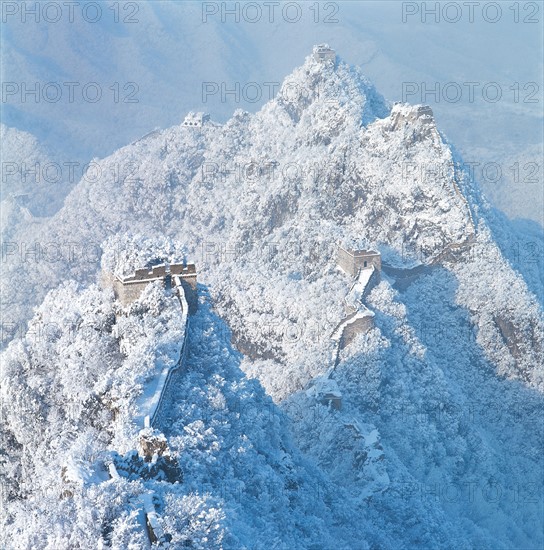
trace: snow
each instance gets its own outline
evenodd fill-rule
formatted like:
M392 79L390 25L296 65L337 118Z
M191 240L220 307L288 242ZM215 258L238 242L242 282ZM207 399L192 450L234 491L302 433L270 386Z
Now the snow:
M161 526L158 520L158 517L152 499L152 494L147 493L142 496L146 517L153 532L159 541L163 539L164 534Z
M355 282L352 286L346 298L346 302L351 308L358 309L359 307L367 286L372 276L376 272L373 265L369 268L364 268L360 270L357 278Z
M311 381L311 386L306 391L307 395L320 399L326 396L330 398L334 397L337 398L341 398L342 396L337 383L334 380L327 377L319 377Z
M56 215L35 225L10 227L12 242L72 243L76 257L37 260L18 251L5 259L2 282L14 304L7 313L30 324L4 351L2 375L2 443L11 453L5 478L8 496L5 530L19 547L92 547L109 531L112 548L146 547L139 517L145 494L153 492L161 503L157 520L179 548L190 538L199 547L522 548L541 546L541 501L530 491L541 484L542 343L541 264L514 259L508 241L529 234L499 218L460 165L458 155L436 128L410 120L393 130L388 105L360 71L339 59L335 68L310 57L285 80L309 91L303 97L278 96L253 115L239 111L222 126L207 124L197 133L180 125L153 134L99 161L102 175L96 182L80 181ZM331 332L344 315L343 299L351 288L335 268L337 247L345 238L367 242L397 268L422 264L411 283L395 289L387 278L369 292L354 318L373 316L375 329L357 337L343 352L331 379ZM137 302L122 309L110 290L95 285L100 269L127 273L156 258L179 260L181 255L196 259L202 306L188 325L176 296L151 283ZM144 416L151 416L162 398L157 422L183 475L173 474L163 457L143 466L134 452ZM81 480L88 465L110 460L117 452L119 480L66 489L59 473L71 459L70 478ZM276 161L276 175L243 178L237 168L254 159ZM472 236L476 227L475 243L456 260L429 265L444 248ZM340 410L318 401L307 386L314 381L343 402ZM487 501L491 481L499 483L509 498ZM433 167L433 177L403 170L407 165ZM220 167L213 182L203 177L205 161ZM368 285L366 270L353 288L354 299ZM461 492L467 482L476 483L473 502ZM173 370L189 345L188 368ZM497 318L512 325L510 340L504 337ZM458 499L443 498L443 488L459 488ZM106 240L102 257L84 253ZM321 90L332 89L339 105L331 105ZM522 507L514 497L515 487L526 492ZM284 168L295 166L299 173L290 178ZM438 487L438 498L429 498L428 489ZM530 242L540 243L538 233L531 233Z
M147 382L144 390L140 396L136 401L136 406L139 412L135 415L134 419L137 424L143 427L146 422L146 419L151 419L154 415L159 404L164 387L172 369L170 367L166 367L159 371L158 375L154 376L151 380Z
M119 479L119 475L116 468L114 463L110 463L108 467L108 469L110 476L113 480L117 480Z
M359 319L367 318L368 317L372 318L376 315L365 306L361 305L358 310L349 315L338 324L331 336L331 339L337 341L341 338L343 333L346 326L354 323Z
M84 463L80 462L77 462L73 459L68 461L65 467L64 474L65 480L80 484L88 483L91 477L91 473Z
M189 307L179 277L175 276L172 278L176 292L179 298L179 303L181 311L181 330L183 334L183 339L179 344L179 352L178 359L175 365L170 365L159 368L157 374L147 381L144 389L136 401L136 405L137 413L134 420L139 425L143 427L147 424L152 425L160 405L168 382L174 370L180 368L184 368L184 361L187 347L186 340L187 336L188 314Z

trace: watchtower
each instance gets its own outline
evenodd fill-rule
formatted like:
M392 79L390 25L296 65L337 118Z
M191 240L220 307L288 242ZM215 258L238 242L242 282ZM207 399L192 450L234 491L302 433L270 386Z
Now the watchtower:
M321 44L313 47L313 56L316 61L323 63L330 61L335 62L336 60L336 54L334 50L330 48L328 44Z
M186 116L182 124L183 126L190 127L203 127L204 123L210 121L210 115L206 113L200 112L194 112L190 111Z
M102 277L103 283L113 287L116 296L124 306L138 299L149 283L154 282L158 282L162 285L168 288L172 283L172 277L177 277L185 294L186 299L189 307L189 314L193 315L196 311L198 302L197 291L197 278L196 267L193 263L187 264L180 263L178 264L159 264L148 267L136 269L133 274L123 277L116 274L104 273Z
M353 277L357 276L359 270L372 267L373 265L378 274L381 270L381 256L380 252L374 250L358 249L345 248L340 245L338 252L337 263L340 268L348 274Z

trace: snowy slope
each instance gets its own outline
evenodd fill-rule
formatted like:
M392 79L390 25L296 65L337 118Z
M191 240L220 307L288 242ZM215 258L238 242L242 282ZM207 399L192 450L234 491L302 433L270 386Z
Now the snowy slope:
M217 476L245 484L249 475L245 463L231 471L228 454L245 427L236 430L232 403L218 395L224 376L235 393L254 383L259 429L250 429L256 459L282 448L274 437L292 438L292 455L312 483L321 478L331 490L318 501L316 529L299 525L297 515L281 535L285 509L304 515L311 500L304 491L277 505L256 502L267 466L257 467L253 486L243 485L241 507L234 506L231 483L223 509L226 547L245 545L263 526L258 517L274 517L257 544L290 547L295 540L310 549L322 532L339 539L346 548L359 547L499 548L528 547L541 545L539 507L542 432L538 417L542 407L542 298L537 266L527 268L508 251L508 233L475 184L459 166L460 157L442 136L428 110L404 104L389 106L360 71L338 59L336 65L319 64L311 56L285 80L277 96L254 115L238 110L224 126L212 121L197 129L180 125L153 134L99 161L102 177L92 183L84 178L68 196L63 209L41 227L42 242L76 243L76 258L28 263L15 254L9 257L4 282L23 316L60 280L71 277L84 283L95 281L99 259L82 253L107 237L128 231L172 237L197 265L206 303L192 334L196 347L192 372L179 379L165 428L192 484L206 483L214 497L222 492ZM330 371L333 346L329 336L342 317L349 281L335 269L337 245L345 239L358 240L378 250L391 270L367 298L377 326L343 350L334 377L342 397L342 410L331 410L307 393L308 383ZM265 444L261 416L266 403L285 414L285 428L267 425L272 432ZM30 242L36 237L31 227L20 230L17 239ZM226 407L228 422L217 427L212 420ZM123 256L129 263L141 257L137 251Z
M215 294L235 333L243 333L259 348L271 345L263 335L253 333L243 309L251 313L256 331L262 330L254 315L270 314L275 322L313 317L308 301L287 312L284 305L291 288L328 297L325 306L337 320L340 305L333 292L346 295L332 270L338 240L345 238L362 239L381 250L385 260L394 265L412 266L435 261L447 248L469 242L478 242L456 268L461 287L471 293L475 285L491 283L483 277L468 277L463 264L502 275L494 280L484 304L474 303L477 323L484 325L481 308L485 306L493 317L504 310L503 286L517 288L515 300L510 300L514 324L527 318L535 329L535 349L539 346L537 307L525 284L502 257L486 228L487 204L458 163L459 159L442 139L432 118L409 106L395 105L390 115L384 101L359 71L340 61L337 67L323 65L308 57L304 65L287 78L277 97L254 116L238 111L224 127L211 122L200 129L176 127L155 134L122 149L100 162L102 176L96 183L83 179L42 233L42 242L81 243L81 249L72 262L39 262L26 279L36 277L47 285L52 270L59 278L64 269L77 278L89 280L96 269L96 255L88 253L110 234L128 230L181 236ZM526 349L508 371L537 369L530 349ZM8 275L16 282L25 262L16 254L8 260ZM14 303L25 303L25 283L13 287ZM246 292L250 281L253 288L262 287L259 299ZM21 241L32 241L32 227L20 234ZM496 340L498 331L492 327L486 338ZM539 376L528 374L538 386ZM326 89L334 91L332 102ZM499 344L490 342L487 351Z

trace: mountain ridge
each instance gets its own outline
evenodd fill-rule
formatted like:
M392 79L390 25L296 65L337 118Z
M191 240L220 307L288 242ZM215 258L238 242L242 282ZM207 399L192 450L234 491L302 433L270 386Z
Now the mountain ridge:
M188 337L193 341L192 368L174 381L165 426L173 454L185 470L185 484L164 490L165 522L174 533L187 534L174 518L193 517L195 534L232 547L248 545L256 536L261 547L291 547L295 539L308 549L337 537L345 547L388 548L423 546L438 548L525 547L541 542L533 527L539 524L540 501L533 498L541 466L543 369L542 309L535 272L525 271L531 289L506 253L508 232L492 209L424 106L387 105L359 73L340 60L322 63L311 56L285 80L283 91L254 115L238 110L224 126L208 120L196 127L181 125L153 133L98 161L100 177L79 182L55 217L38 223L40 242L77 245L75 258L30 263L13 254L3 281L18 306L11 313L28 318L31 307L66 278L90 287L78 300L70 283L49 293L33 323L50 314L46 305L55 298L77 304L93 295L106 311L115 304L92 284L98 280L100 254L85 255L113 235L103 259L148 257L135 250L138 234L176 242L170 248L197 262L202 307ZM364 301L375 315L374 326L342 349L334 372L332 332L344 315L344 300L353 281L336 267L337 246L348 242L380 251L387 269ZM7 356L24 374L22 382L43 388L43 380L28 367L48 358L41 345L34 346L27 334L24 354L17 340L8 346ZM322 404L311 387L326 378L342 400L339 410ZM297 525L314 501L303 486L323 481L326 487L308 527ZM113 531L122 544L134 537L135 519L116 509L120 519ZM127 502L158 482L146 480L117 489ZM257 421L241 422L235 405L237 398L249 401ZM111 494L104 484L91 499L80 495L82 513ZM23 243L37 238L36 228L22 225L16 235ZM284 484L276 510L266 480ZM288 96L287 83L297 83L307 94ZM214 522L211 531L195 519L201 511ZM115 351L116 341L103 326L100 333ZM339 98L318 92L323 79ZM218 477L220 471L228 472L226 489ZM266 426L269 442L255 426ZM61 354L54 334L51 349ZM519 506L519 491L524 491L524 507ZM16 414L9 421L18 428Z

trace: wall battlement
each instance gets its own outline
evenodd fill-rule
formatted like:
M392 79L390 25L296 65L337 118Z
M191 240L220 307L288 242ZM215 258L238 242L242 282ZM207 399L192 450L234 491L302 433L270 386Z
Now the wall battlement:
M189 264L178 263L174 264L161 264L149 267L141 268L136 269L133 274L126 276L120 276L116 274L104 273L102 277L103 284L112 287L118 300L124 305L127 305L138 299L148 284L154 282L158 281L165 287L171 287L171 279L174 275L179 278L189 305L189 313L194 314L197 308L197 276L195 264Z
M348 294L344 299L344 304L346 315L340 322L332 333L331 337L337 344L335 360L335 367L338 363L340 351L351 343L358 334L367 332L374 327L374 313L362 303L371 289L380 282L381 264L381 252L369 249L356 249L340 246L338 250L337 265L347 274L355 280Z
M339 349L342 349L350 344L359 333L367 332L374 327L374 313L364 306L362 308L345 317L337 326L331 335L331 339L338 342Z

